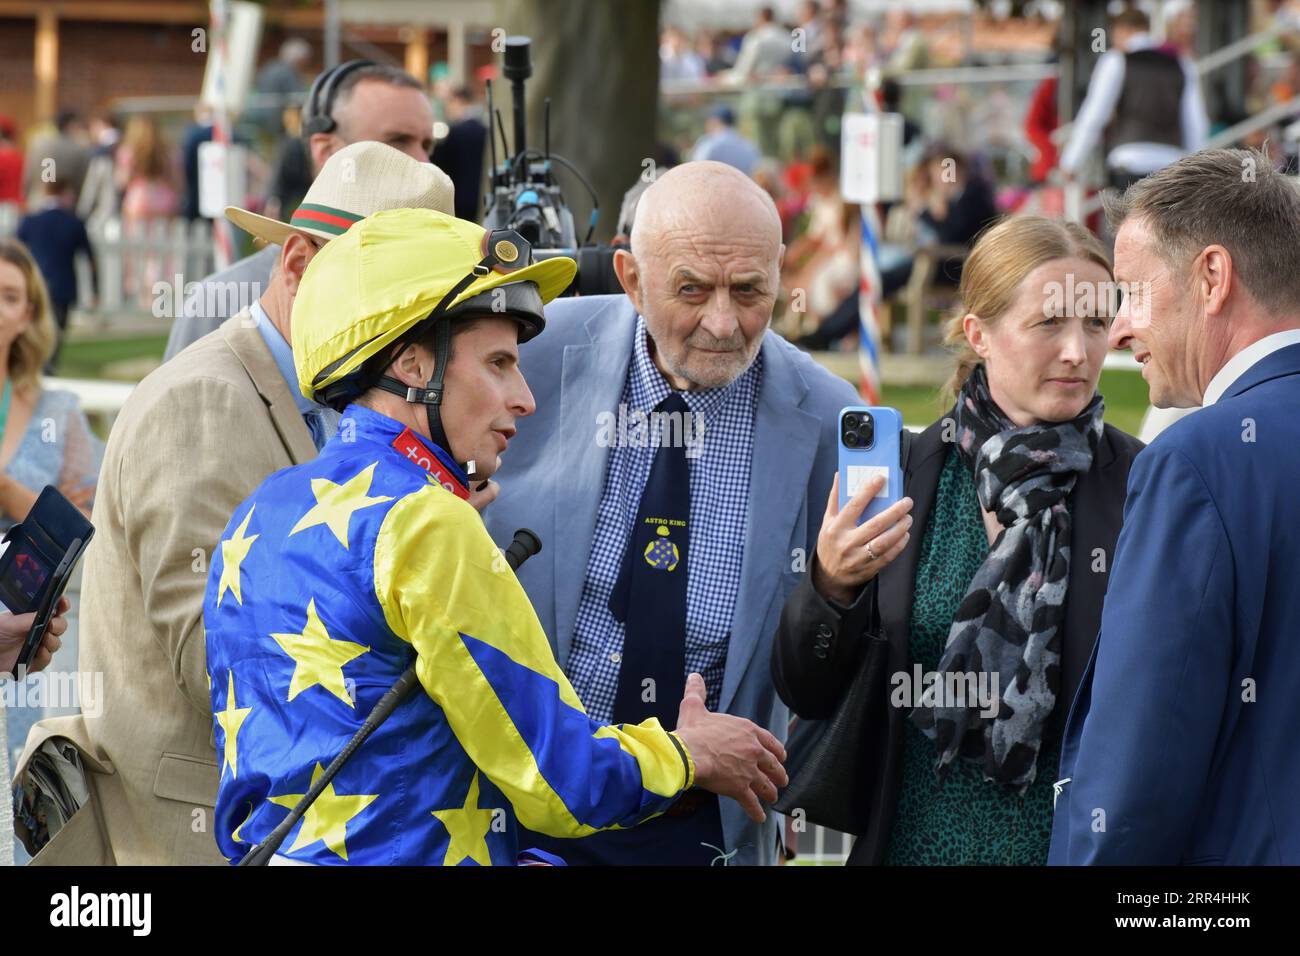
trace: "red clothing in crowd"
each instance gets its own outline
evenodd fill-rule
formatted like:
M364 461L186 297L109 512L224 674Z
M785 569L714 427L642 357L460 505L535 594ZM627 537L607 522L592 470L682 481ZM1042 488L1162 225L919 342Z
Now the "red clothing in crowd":
M1031 167L1030 175L1033 182L1040 183L1045 181L1048 174L1058 164L1059 152L1050 135L1058 128L1057 98L1058 82L1054 76L1043 80L1035 92L1026 117L1025 128L1026 138L1038 149L1038 158Z
M24 161L23 153L14 145L7 144L0 147L0 203L22 203L25 197L22 196L22 176Z

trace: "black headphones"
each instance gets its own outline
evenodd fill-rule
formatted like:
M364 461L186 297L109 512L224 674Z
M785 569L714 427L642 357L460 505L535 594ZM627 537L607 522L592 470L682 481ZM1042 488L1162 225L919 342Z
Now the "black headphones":
M364 67L374 66L376 62L366 59L354 59L335 66L320 73L311 86L303 112L303 136L308 137L316 133L331 133L338 127L336 121L331 114L337 89L342 80L349 74Z

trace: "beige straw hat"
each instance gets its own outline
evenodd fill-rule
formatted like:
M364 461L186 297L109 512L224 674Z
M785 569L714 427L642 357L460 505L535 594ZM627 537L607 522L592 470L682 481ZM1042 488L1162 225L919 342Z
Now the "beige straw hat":
M344 233L353 224L379 211L402 208L426 208L452 215L454 190L451 180L442 170L430 163L422 163L384 143L364 141L350 144L329 157L287 224L234 206L227 206L224 213L230 221L259 239L272 244L282 244L290 233L297 231L324 240L330 240Z

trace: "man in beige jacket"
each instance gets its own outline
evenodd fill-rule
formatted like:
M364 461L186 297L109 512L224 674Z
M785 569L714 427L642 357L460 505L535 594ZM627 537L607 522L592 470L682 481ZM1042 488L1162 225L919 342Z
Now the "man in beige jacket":
M85 702L81 716L44 720L34 728L16 773L19 778L44 741L65 738L77 745L86 773L90 798L36 856L35 864L222 864L211 830L218 780L201 614L208 567L231 512L272 472L310 460L337 427L337 414L305 399L298 390L289 345L291 307L303 272L316 251L355 222L382 209L420 207L452 213L453 185L443 172L377 142L352 144L330 157L288 225L230 207L227 217L259 238L282 246L276 271L261 298L147 376L131 394L110 434L92 516L97 531L85 558L79 670L103 673L103 700ZM495 493L495 485L481 493L480 504Z

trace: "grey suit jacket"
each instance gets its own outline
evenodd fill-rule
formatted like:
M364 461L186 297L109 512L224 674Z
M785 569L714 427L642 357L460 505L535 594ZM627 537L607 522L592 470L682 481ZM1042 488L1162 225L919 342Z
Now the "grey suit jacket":
M180 314L173 322L163 360L168 361L192 343L214 331L226 320L257 300L268 286L273 268L280 254L280 245L268 245L257 252L234 263L227 268L204 278L195 294L187 296Z
M631 362L636 311L622 295L559 300L548 306L546 332L521 348L521 367L538 404L535 416L519 421L519 430L503 458L500 496L483 514L496 543L505 545L520 526L534 530L543 542L542 551L520 568L519 577L563 667L567 665L608 459L608 449L598 444L598 414L616 411ZM855 390L771 331L762 344L764 371L756 412L748 513L735 531L746 540L742 579L735 607L721 695L721 710L750 719L785 739L789 712L776 696L768 664L783 603L811 558L836 465L836 421L841 407L858 402ZM763 826L752 823L733 800L721 801L724 838L738 865L774 862L778 816L770 811Z

